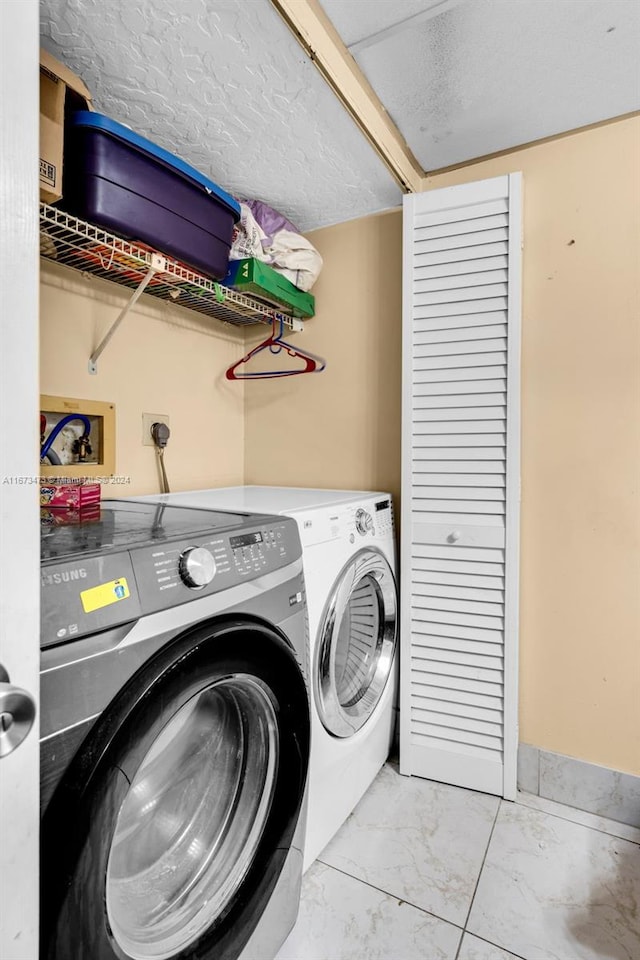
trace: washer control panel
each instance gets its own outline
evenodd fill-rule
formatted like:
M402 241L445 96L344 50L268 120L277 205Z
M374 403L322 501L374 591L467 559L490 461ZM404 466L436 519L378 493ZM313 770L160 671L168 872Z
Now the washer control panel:
M46 519L42 527L41 602L41 648L52 646L135 621L140 617L221 592L282 569L301 560L302 549L295 519L267 514L206 510L155 503L122 500L101 502L101 517L74 524L57 525L52 529Z
M270 566L270 562L275 558L286 556L286 548L283 525L276 524L250 533L244 533L229 537L229 545L233 553L233 560L236 570L242 574L254 570L259 571Z
M286 518L274 518L273 523L261 523L253 527L246 526L236 532L226 531L213 536L207 535L195 542L173 541L147 548L132 551L132 559L144 609L163 607L188 600L190 595L201 595L230 587L283 566L301 554L294 523Z

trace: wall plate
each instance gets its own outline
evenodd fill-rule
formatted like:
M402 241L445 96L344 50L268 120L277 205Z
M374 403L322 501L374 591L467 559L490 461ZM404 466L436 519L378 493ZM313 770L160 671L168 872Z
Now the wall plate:
M91 439L93 450L88 462L73 462L55 466L48 463L40 463L40 477L86 478L115 476L115 404L86 399L40 395L40 413L46 417L47 425L45 432L48 437L53 425L66 415L81 414L87 416L92 424ZM60 453L60 442L56 440L54 450Z
M168 415L164 414L158 414L146 413L142 412L142 444L148 446L154 446L154 442L151 433L151 428L154 423L159 422L163 422L170 428L170 419Z

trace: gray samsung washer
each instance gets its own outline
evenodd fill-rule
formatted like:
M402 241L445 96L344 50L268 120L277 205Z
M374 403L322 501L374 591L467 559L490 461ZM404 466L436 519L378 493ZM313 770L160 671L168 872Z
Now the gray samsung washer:
M103 501L100 519L78 525L60 523L53 511L43 514L41 721L42 848L42 958L62 960L266 960L276 954L296 920L301 880L309 741L306 601L297 524L290 519L127 501Z

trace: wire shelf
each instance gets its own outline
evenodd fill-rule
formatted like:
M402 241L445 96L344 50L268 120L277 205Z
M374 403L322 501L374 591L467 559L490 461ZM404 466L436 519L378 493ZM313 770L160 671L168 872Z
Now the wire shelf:
M100 228L46 204L40 204L40 253L44 258L135 290L142 285L150 272L154 272L144 287L144 292L160 299L237 326L261 323L271 323L274 318L281 318L286 326L299 332L304 328L301 321L243 294L226 287L209 278L195 272L183 264L141 244L131 243Z

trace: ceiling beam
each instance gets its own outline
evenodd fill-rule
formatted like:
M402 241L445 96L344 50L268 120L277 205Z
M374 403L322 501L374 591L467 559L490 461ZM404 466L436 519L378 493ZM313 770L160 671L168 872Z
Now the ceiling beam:
M271 0L272 4L294 35L306 53L360 128L399 184L407 192L420 192L426 174L412 153L407 144L317 0Z

